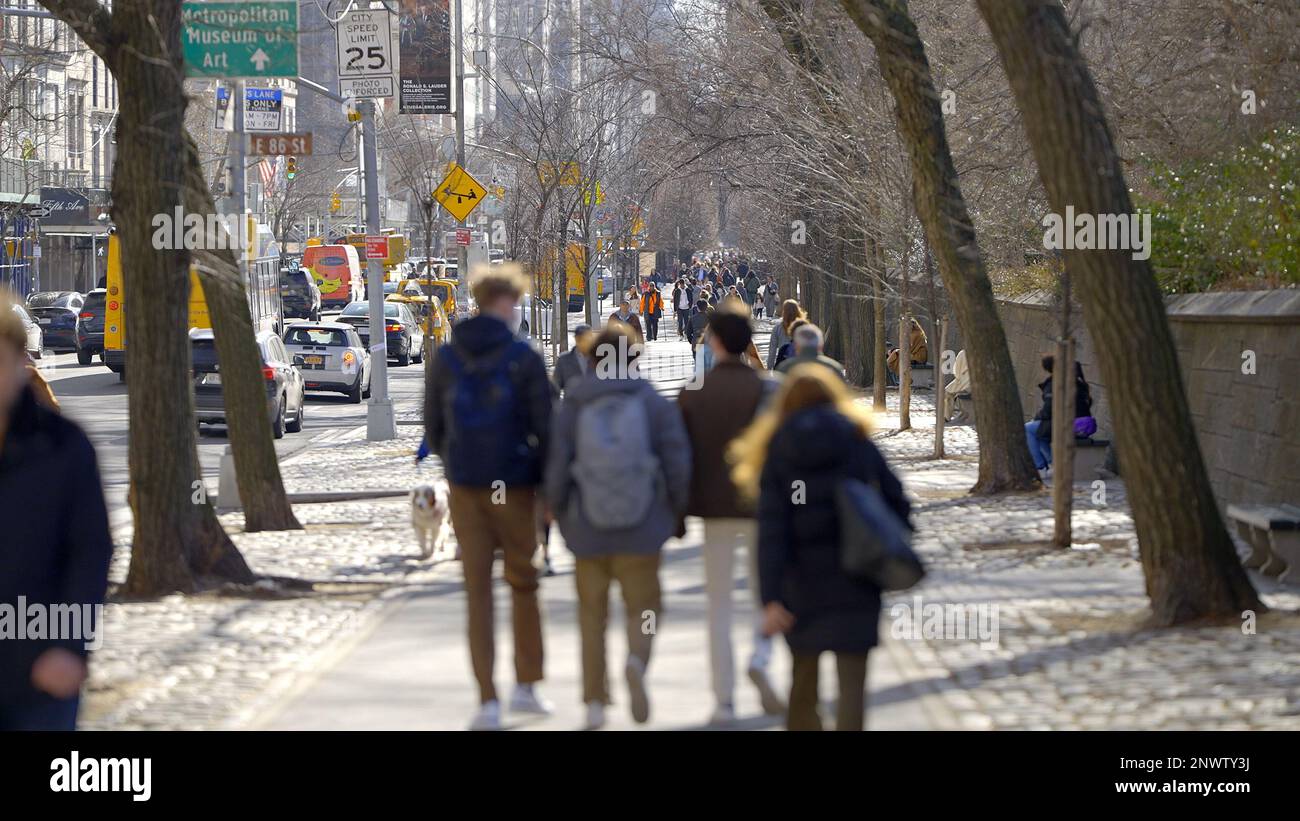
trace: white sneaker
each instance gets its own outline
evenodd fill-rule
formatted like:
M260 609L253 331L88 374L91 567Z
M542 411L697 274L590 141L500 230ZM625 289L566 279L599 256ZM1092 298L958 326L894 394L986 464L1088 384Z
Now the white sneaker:
M605 724L605 705L599 701L592 701L587 703L586 721L584 727L587 730L600 730Z
M495 731L501 729L500 703L496 700L492 700L482 704L471 723L469 729L473 731Z
M644 724L648 720L650 709L645 683L646 666L637 656L628 656L625 668L625 675L629 690L631 714L635 722Z
M735 722L735 712L733 706L729 704L718 704L715 708L711 716L709 723L712 725L729 725Z
M553 705L537 693L533 685L517 684L510 700L510 712L535 714L540 715L550 715L553 711Z
M786 705L772 685L765 668L757 665L751 665L746 673L759 692L760 702L766 715L782 715L786 713Z

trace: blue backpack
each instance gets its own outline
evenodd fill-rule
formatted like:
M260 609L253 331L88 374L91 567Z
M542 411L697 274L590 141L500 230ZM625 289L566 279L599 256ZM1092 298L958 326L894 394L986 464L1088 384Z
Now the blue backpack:
M525 440L517 412L517 388L514 376L521 348L527 349L527 343L515 340L487 356L465 362L458 351L449 351L446 360L456 377L450 400L450 431L447 468L452 481L476 486L489 484L497 478L505 478L501 472L512 472L507 465L492 465L491 455L502 453L502 444L506 445L507 453L517 453ZM471 473L484 472L487 481L476 481L465 475L468 468Z

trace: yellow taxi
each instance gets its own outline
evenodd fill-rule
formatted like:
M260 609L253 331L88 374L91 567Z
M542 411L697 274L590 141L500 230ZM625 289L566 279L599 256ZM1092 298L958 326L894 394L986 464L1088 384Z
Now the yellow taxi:
M437 298L430 300L427 295L420 294L413 289L411 291L394 293L387 296L386 301L406 304L416 316L422 327L427 338L434 346L445 344L450 339L450 325L442 305Z

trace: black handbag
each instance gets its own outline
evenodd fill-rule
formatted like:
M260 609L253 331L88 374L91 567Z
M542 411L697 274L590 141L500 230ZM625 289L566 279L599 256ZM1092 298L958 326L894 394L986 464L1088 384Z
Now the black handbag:
M925 575L923 564L911 547L911 532L907 526L888 505L877 487L853 478L840 480L835 492L840 529L841 567L848 575L871 582L883 591L905 590L917 584Z

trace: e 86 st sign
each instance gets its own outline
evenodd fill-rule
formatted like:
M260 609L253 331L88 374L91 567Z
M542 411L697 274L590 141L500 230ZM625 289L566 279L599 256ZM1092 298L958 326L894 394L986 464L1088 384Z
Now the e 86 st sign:
M273 134L253 134L249 136L249 153L256 155L288 155L292 156L312 154L312 132L303 133Z

